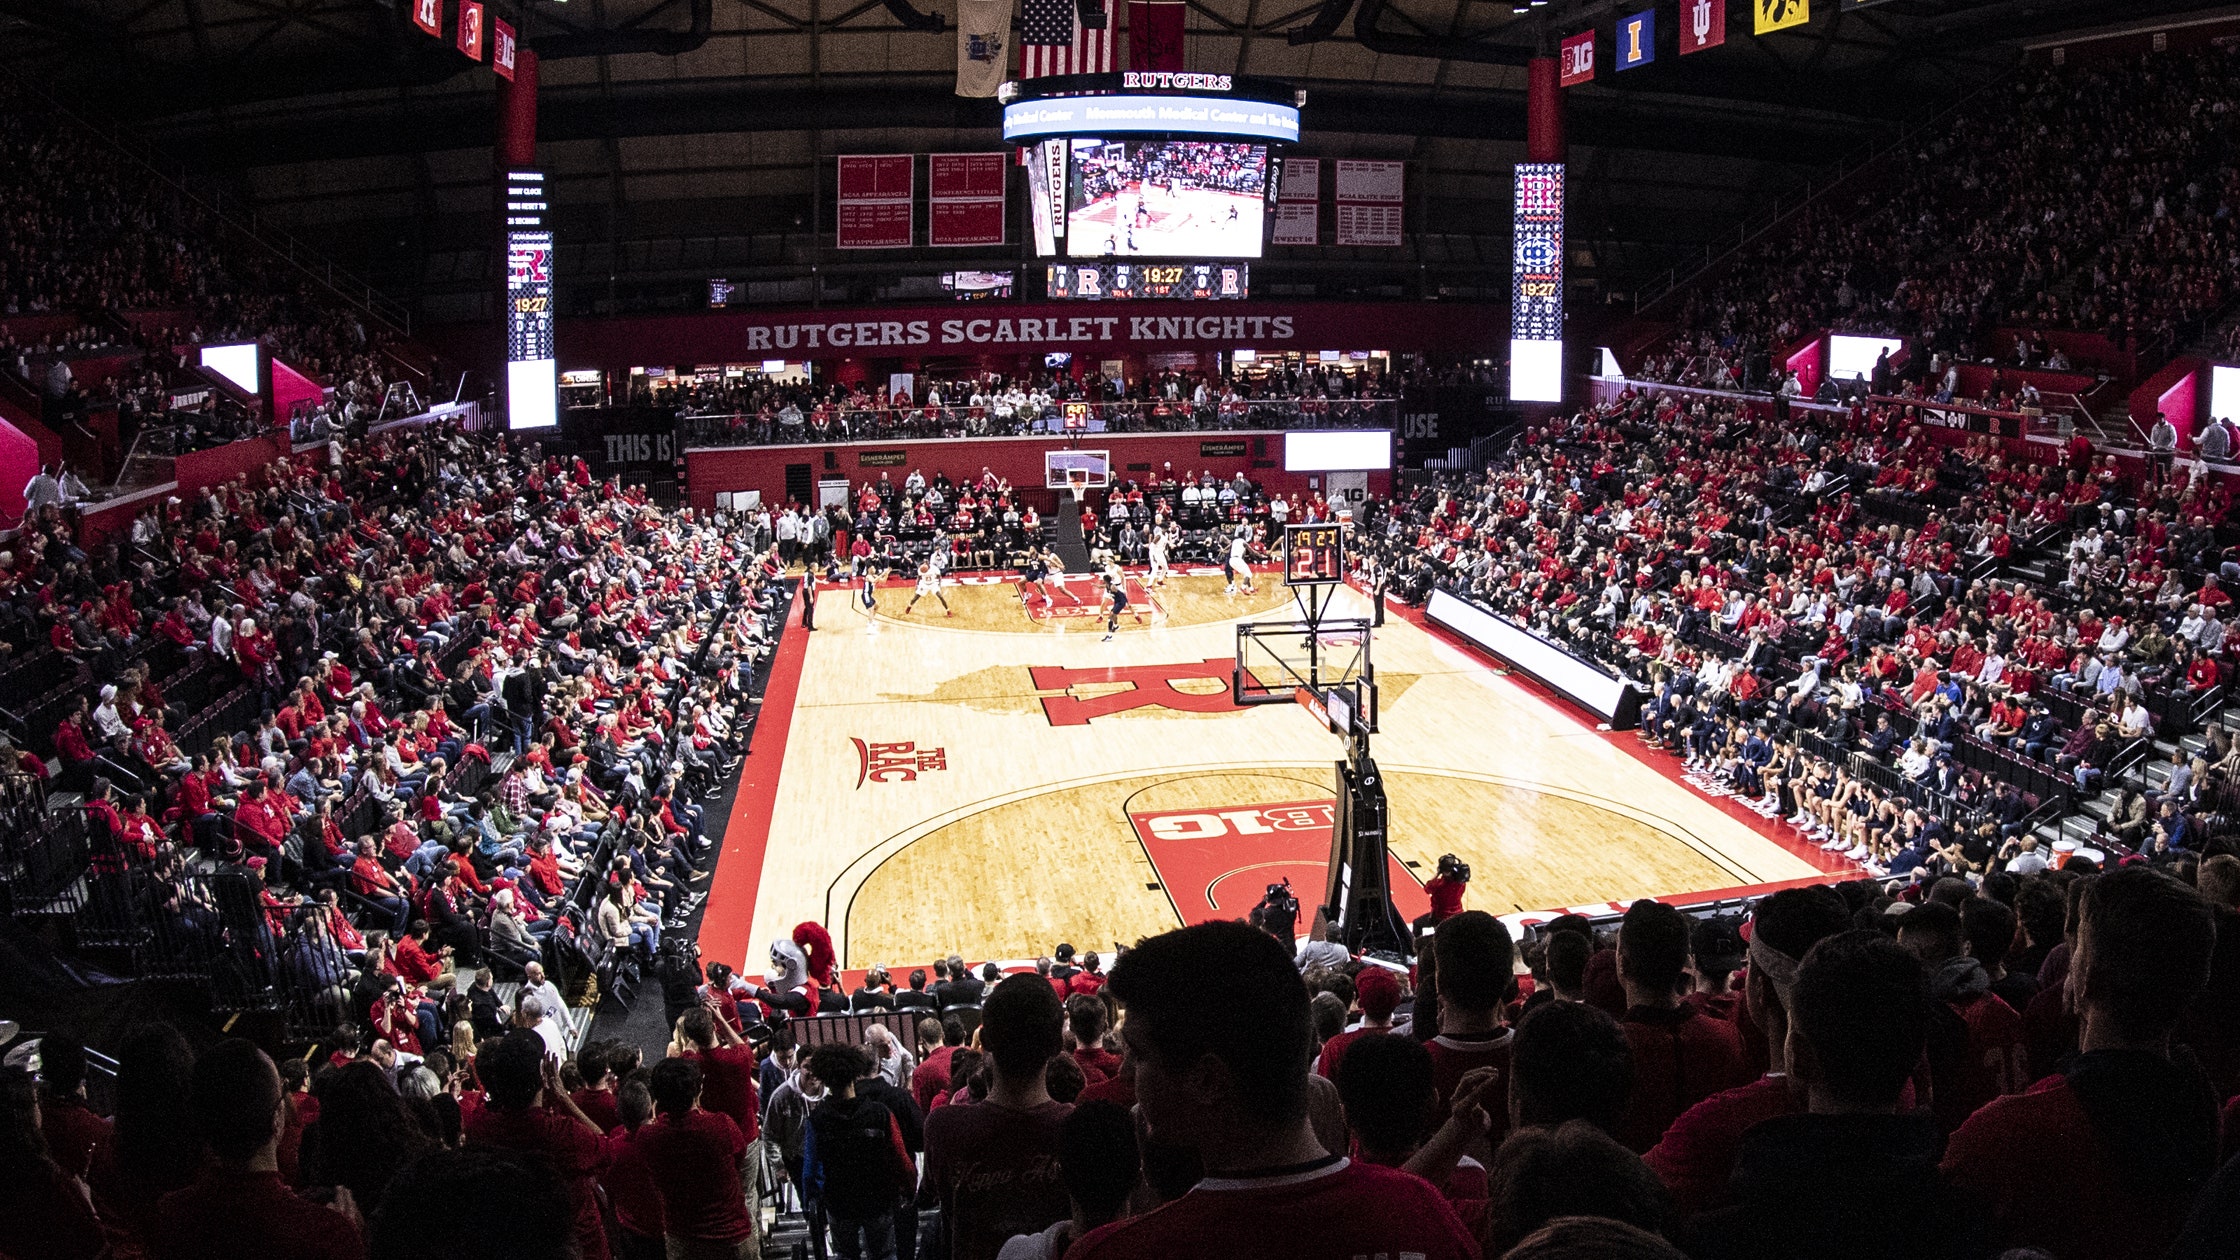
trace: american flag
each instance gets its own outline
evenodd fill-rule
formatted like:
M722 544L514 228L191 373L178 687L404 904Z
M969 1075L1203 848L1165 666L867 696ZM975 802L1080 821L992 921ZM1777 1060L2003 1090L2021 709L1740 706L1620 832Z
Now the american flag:
M1102 8L1106 19L1102 29L1082 29L1073 0L1024 0L1020 49L1020 79L1055 75L1113 72L1114 46L1119 31L1114 19L1114 0L1095 0Z

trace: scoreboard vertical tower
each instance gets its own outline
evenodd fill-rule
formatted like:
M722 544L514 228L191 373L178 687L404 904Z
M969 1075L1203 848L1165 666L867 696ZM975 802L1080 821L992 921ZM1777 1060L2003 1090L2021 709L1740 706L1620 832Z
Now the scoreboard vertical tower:
M1514 181L1512 315L1510 396L1513 401L1562 402L1564 281L1564 163L1517 163Z
M546 220L548 207L543 173L518 169L505 172L507 380L506 403L509 430L555 426L558 418L557 372L554 330L553 237Z

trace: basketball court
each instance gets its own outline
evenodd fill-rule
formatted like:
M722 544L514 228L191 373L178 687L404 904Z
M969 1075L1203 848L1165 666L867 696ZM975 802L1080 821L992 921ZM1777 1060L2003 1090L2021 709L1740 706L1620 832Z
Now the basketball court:
M971 958L1030 959L1064 940L1094 950L1211 917L1240 918L1272 883L1289 878L1307 911L1322 899L1343 743L1315 712L1295 704L1237 705L1231 691L1241 621L1290 622L1302 614L1277 571L1259 574L1257 595L1225 595L1219 572L1200 568L1146 592L1132 576L1130 614L1107 642L1103 616L1025 607L1009 577L966 578L945 588L954 616L926 598L905 618L909 583L877 591L877 617L868 617L852 587L818 591L813 633L792 622L781 645L753 755L747 761L702 931L703 953L760 972L768 943L810 918L829 927L844 967L918 963L954 952ZM1756 815L1696 791L1635 752L1633 735L1607 733L1482 657L1398 615L1373 632L1379 719L1374 748L1389 800L1391 890L1403 916L1426 909L1422 885L1447 851L1474 867L1468 905L1501 914L1768 885L1822 876L1822 855L1777 841ZM1365 618L1369 603L1357 590L1331 587L1332 612ZM1076 574L1074 588L1092 606L1102 585Z

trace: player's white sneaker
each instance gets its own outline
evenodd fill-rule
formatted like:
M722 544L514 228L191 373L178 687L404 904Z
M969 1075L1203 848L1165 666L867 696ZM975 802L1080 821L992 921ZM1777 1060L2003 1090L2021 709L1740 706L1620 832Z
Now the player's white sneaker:
M1109 642L1113 640L1115 634L1109 632L1104 635L1102 641L1105 642Z

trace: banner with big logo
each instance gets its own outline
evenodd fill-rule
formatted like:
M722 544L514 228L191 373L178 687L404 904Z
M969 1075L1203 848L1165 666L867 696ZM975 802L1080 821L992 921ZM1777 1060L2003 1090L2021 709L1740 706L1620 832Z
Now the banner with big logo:
M1562 39L1560 46L1560 86L1568 87L1591 81L1595 73L1595 51L1596 31L1590 29Z

